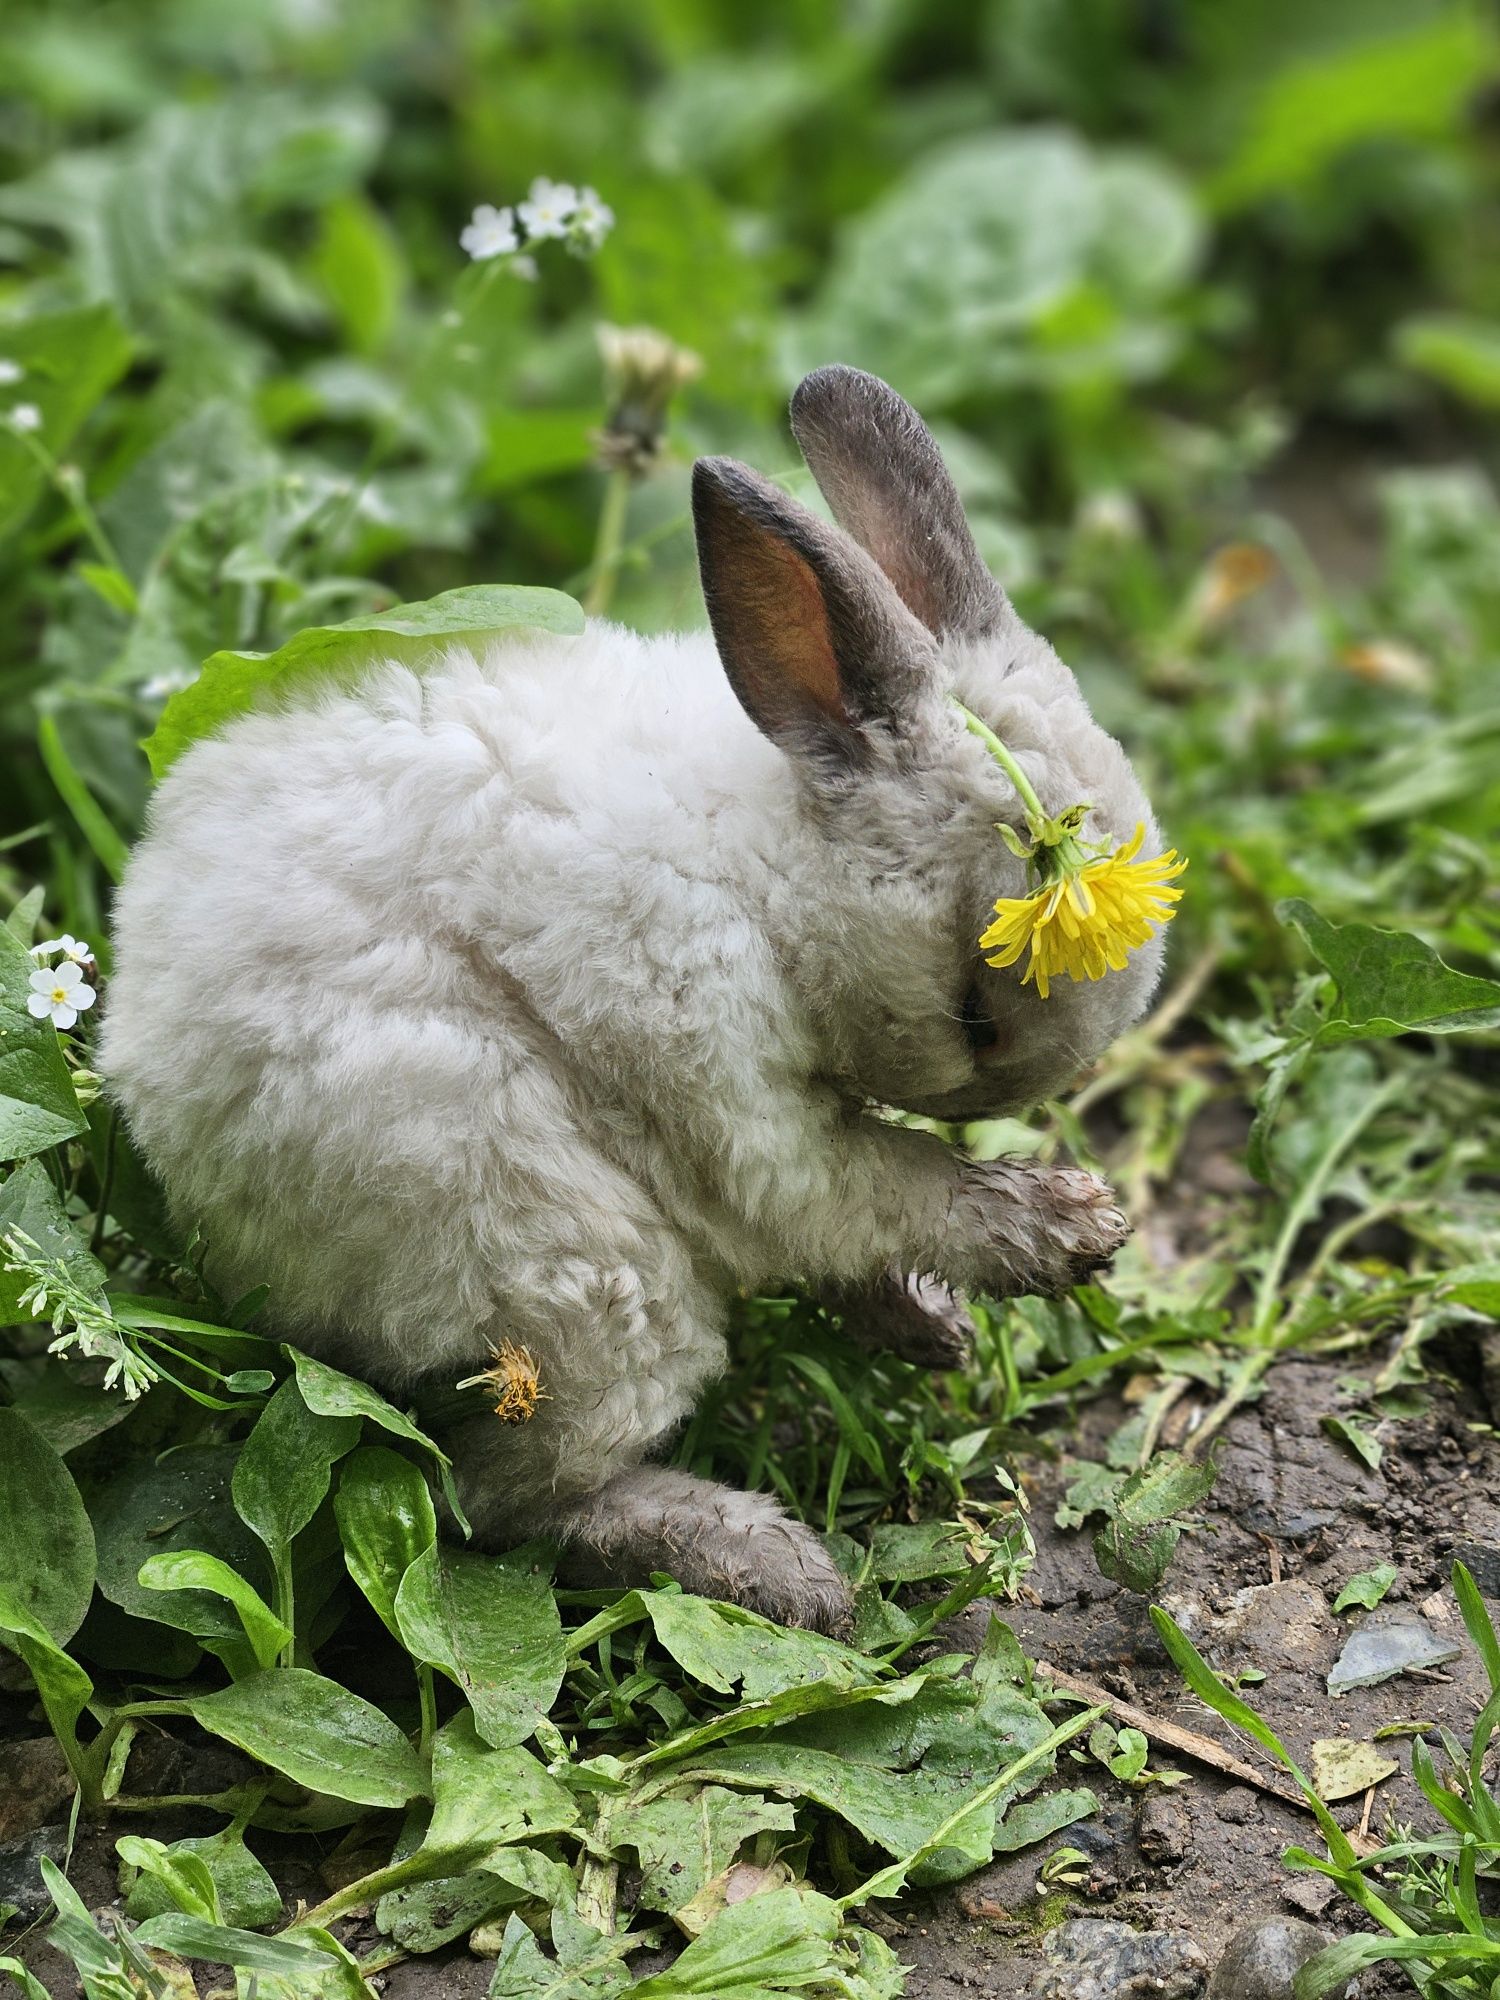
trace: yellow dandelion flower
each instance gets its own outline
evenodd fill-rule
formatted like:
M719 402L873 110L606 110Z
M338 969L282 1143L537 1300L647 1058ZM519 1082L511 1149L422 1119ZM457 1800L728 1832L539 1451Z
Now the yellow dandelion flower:
M506 1340L495 1350L491 1366L482 1372L459 1383L458 1388L482 1387L495 1398L494 1413L502 1422L512 1424L530 1422L540 1401L549 1399L540 1386L537 1363L529 1351Z
M1025 808L1031 839L1029 847L1006 825L999 829L1018 858L1025 858L1040 878L1039 886L1025 897L1000 899L994 906L995 920L978 939L989 965L1002 969L1017 963L1029 946L1030 956L1021 983L1033 985L1045 1000L1056 977L1095 981L1126 966L1128 952L1150 941L1154 928L1170 922L1183 891L1172 885L1188 864L1171 850L1143 862L1138 858L1146 833L1140 824L1131 839L1112 851L1090 846L1077 837L1090 809L1081 803L1056 818L1045 815L1040 799L1013 755L987 725L956 702L969 730L982 740L1009 777Z
M1002 899L995 904L996 921L980 936L979 945L991 967L1004 968L1016 963L1029 945L1030 955L1022 983L1034 983L1041 998L1049 997L1051 980L1063 975L1076 981L1101 979L1108 970L1124 970L1129 950L1148 942L1156 926L1170 921L1183 891L1171 883L1188 865L1171 850L1145 862L1137 859L1146 831L1140 824L1131 840L1112 852L1083 861L1082 865L1022 898Z

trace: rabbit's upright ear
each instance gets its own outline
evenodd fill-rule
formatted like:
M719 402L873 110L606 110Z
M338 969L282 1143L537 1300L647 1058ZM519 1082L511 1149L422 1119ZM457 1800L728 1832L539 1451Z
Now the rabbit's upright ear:
M938 687L938 659L931 636L909 613L886 578L860 547L759 475L732 459L699 459L693 472L693 509L703 589L720 658L739 701L764 734L779 746L835 767L857 767L868 760L881 736L898 741L914 732L923 703Z
M979 638L996 629L1005 615L1006 598L980 558L955 488L933 438L917 413L881 379L846 366L827 366L807 375L793 394L791 424L808 465L837 520L874 559L913 613L934 633Z

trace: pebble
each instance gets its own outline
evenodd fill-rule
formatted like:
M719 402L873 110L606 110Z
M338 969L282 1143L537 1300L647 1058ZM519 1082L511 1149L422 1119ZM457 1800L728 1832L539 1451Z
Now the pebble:
M1293 1981L1298 1970L1333 1940L1313 1927L1290 1917L1271 1916L1242 1927L1230 1940L1208 1986L1206 2000L1294 2000ZM1352 2000L1351 1988L1345 1984L1326 2000Z
M1033 1976L1026 2000L1196 2000L1203 1990L1209 1963L1197 1942L1185 1933L1154 1931L1138 1932L1119 1922L1080 1918L1063 1924L1047 1935L1042 1947L1048 1965Z

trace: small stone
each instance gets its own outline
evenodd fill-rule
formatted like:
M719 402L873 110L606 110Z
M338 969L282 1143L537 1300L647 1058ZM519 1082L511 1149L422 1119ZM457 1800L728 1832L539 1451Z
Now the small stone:
M1338 1896L1337 1886L1325 1876L1314 1873L1297 1873L1282 1887L1282 1898L1307 1917L1320 1917Z
M1216 1814L1220 1820L1230 1824L1245 1825L1256 1819L1260 1810L1259 1796L1251 1787L1244 1785L1233 1785L1220 1796L1216 1806Z
M22 1924L53 1915L54 1905L42 1878L39 1861L44 1856L60 1868L64 1865L69 1843L66 1821L37 1828L28 1838L7 1843L0 1851L0 1904L10 1904Z
M1196 2000L1202 1992L1209 1964L1197 1942L1184 1933L1156 1931L1138 1932L1119 1922L1082 1918L1062 1924L1045 1938L1042 1948L1048 1966L1034 1975L1027 2000Z
M1155 1863L1169 1863L1181 1860L1186 1852L1188 1831L1185 1811L1180 1801L1168 1792L1155 1790L1142 1801L1138 1822L1138 1839L1142 1854Z
M1293 1981L1300 1968L1333 1941L1311 1926L1291 1918L1271 1916L1245 1926L1232 1936L1209 1984L1206 2000L1293 2000ZM1346 1983L1325 2000L1348 2000L1350 1990Z
M1452 1555L1469 1569L1480 1592L1487 1597L1500 1601L1500 1544L1465 1538L1457 1541L1453 1547Z
M1386 1614L1373 1613L1351 1635L1326 1682L1330 1695L1339 1695L1357 1688L1373 1686L1408 1670L1443 1666L1461 1657L1462 1647L1452 1639L1441 1636L1418 1614L1407 1609Z
M20 1839L66 1811L73 1797L74 1783L60 1745L50 1736L14 1740L0 1745L0 1845Z

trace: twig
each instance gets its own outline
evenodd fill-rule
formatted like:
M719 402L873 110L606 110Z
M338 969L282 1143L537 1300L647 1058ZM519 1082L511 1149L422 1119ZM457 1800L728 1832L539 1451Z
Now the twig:
M1294 1788L1281 1785L1204 1735L1173 1722L1153 1716L1137 1706L1117 1698L1099 1686L1039 1660L1035 1670L1037 1677L1092 1705L1103 1705L1122 1723L1136 1728L1152 1742L1157 1742L1309 1814L1313 1810L1305 1797ZM1374 1852L1376 1845L1361 1834L1348 1836L1358 1852Z

